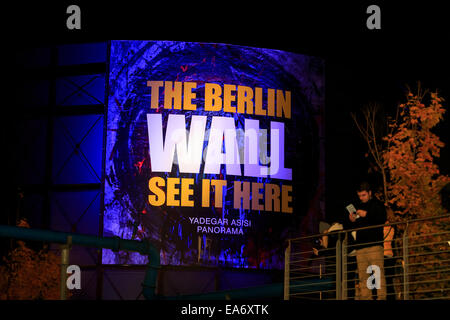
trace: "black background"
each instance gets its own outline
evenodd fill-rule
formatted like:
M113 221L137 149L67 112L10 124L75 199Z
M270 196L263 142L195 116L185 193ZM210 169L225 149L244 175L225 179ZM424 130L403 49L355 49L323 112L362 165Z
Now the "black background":
M424 89L438 90L444 98L447 111L450 98L448 13L445 9L445 1L369 1L300 1L214 2L178 2L128 1L60 1L53 3L15 1L2 6L3 36L2 52L8 56L3 59L3 70L13 73L2 77L9 78L3 96L8 102L3 105L2 137L4 160L8 158L8 145L14 143L8 136L9 126L7 116L10 94L9 86L14 87L14 69L15 53L24 46L29 47L51 44L98 41L113 39L172 40L217 42L270 48L323 57L326 64L326 195L328 216L338 215L354 194L354 185L367 172L366 147L352 122L350 112L359 110L364 104L373 101L379 102L390 112L405 99L407 85L414 89L420 80ZM175 309L165 304L140 305L129 305L129 309L115 301L114 305L122 310L149 312L157 309L170 318L178 316ZM66 7L77 3L81 9L82 30L67 30L66 25ZM283 315L286 311L296 313L306 310L322 313L321 305L303 305L275 304L273 316ZM376 4L381 7L381 30L366 29L367 5ZM444 305L398 302L394 308L401 312L416 312L415 307L431 311ZM48 316L47 306L53 309L56 305L41 304L42 310L35 305L22 305L10 305L12 310L42 311ZM446 145L439 160L443 174L449 174L449 149ZM366 312L380 311L380 316L385 316L384 305L365 304L357 306ZM448 144L448 114L437 130L442 140ZM82 310L72 305L63 305L60 311ZM343 309L341 303L325 311L335 316L336 309ZM111 305L97 305L100 310L117 310Z

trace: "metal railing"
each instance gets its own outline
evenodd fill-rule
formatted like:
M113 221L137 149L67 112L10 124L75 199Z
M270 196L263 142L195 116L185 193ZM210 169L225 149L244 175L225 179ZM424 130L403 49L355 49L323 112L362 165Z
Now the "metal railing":
M114 251L130 251L148 255L148 263L146 269L145 277L142 283L142 294L147 299L156 299L156 285L158 274L160 267L160 250L147 240L142 241L122 239L118 237L97 237L92 235L72 233L35 229L5 225L0 225L0 237L27 240L42 241L61 244L61 263L60 298L64 301L67 297L66 281L67 277L67 267L69 263L69 252L72 245L110 249Z
M450 299L450 214L439 216L405 221L362 228L336 231L297 238L289 239L285 255L284 300L298 299L307 300L356 300L375 299L402 300L419 300ZM384 240L365 244L369 249L364 249L354 241L360 231L375 228L384 229ZM374 249L382 260L369 270L364 262L365 255L373 254ZM328 238L328 246L324 247L324 236Z

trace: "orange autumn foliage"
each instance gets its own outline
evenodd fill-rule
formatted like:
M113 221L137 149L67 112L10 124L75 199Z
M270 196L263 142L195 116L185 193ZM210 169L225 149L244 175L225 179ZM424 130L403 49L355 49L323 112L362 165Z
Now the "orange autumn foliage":
M383 155L385 165L389 172L388 194L389 204L394 205L396 209L395 213L406 218L420 218L443 214L439 193L443 186L450 181L448 176L441 175L438 166L433 161L440 156L440 149L445 145L432 130L443 118L445 110L442 105L443 99L439 97L438 93L431 93L428 105L423 104L425 96L419 90L419 94L408 93L407 102L400 105L400 121L390 124L395 130L384 139L389 143L389 147Z
M384 138L390 147L383 153L385 165L389 172L388 195L388 202L394 213L389 217L390 221L423 218L442 215L446 213L441 203L440 190L450 181L449 177L441 174L438 167L434 160L440 156L440 149L445 145L432 130L443 118L445 110L442 105L443 99L439 97L438 93L431 93L427 104L423 103L425 96L419 90L418 94L408 93L407 102L400 105L400 120L391 124L393 131ZM449 292L444 289L450 285L450 281L445 271L450 255L445 246L450 228L450 218L435 220L427 220L412 224L405 230L403 225L399 225L400 232L407 232L409 261L408 278L410 299L435 298L434 294L448 297ZM399 248L404 246L402 240L398 239Z
M33 250L27 247L24 241L17 241L18 247L12 250L4 260L4 265L0 266L0 300L35 300L39 299L50 300L56 300L60 298L60 257L54 253L45 249L38 251ZM21 220L18 226L23 227L30 227L25 220Z

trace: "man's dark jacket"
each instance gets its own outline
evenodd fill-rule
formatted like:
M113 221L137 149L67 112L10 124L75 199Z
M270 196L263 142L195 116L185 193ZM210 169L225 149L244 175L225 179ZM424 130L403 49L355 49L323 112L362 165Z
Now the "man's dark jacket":
M352 228L359 228L373 226L377 225L381 225L385 223L387 219L387 215L385 207L383 203L376 198L372 198L366 203L360 203L357 208L367 211L366 217L360 217L352 224ZM362 230L358 230L356 236L356 244L355 248L358 249L379 245L377 246L383 246L384 235L383 234L383 226L379 227Z

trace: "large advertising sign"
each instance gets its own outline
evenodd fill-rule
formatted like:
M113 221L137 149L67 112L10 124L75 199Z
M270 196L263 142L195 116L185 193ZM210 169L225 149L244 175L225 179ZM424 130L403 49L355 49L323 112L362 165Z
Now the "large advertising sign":
M239 267L283 268L283 243L286 237L295 233L313 201L320 201L323 179L319 168L323 159L321 139L324 86L323 61L317 58L275 50L220 44L155 41L112 41L110 51L104 194L104 235L132 239L148 239L161 248L161 263L168 265L224 265ZM103 264L143 264L148 258L135 253L103 250Z

